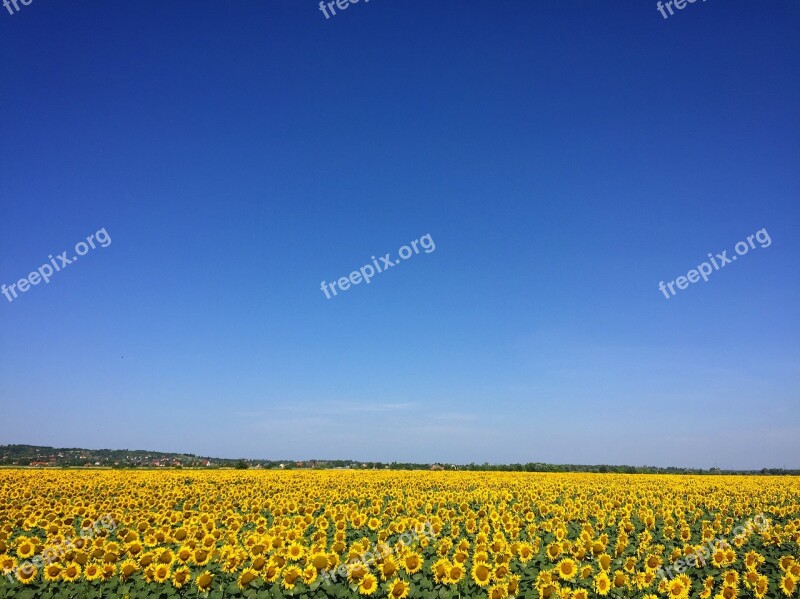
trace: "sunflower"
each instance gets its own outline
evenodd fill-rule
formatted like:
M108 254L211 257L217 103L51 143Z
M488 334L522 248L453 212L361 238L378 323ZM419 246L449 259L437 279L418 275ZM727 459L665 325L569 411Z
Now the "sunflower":
M281 584L284 589L289 590L294 589L297 582L302 580L302 570L296 566L288 566L283 571Z
M561 579L569 581L573 580L578 574L578 568L576 562L568 557L560 561L556 566L556 571Z
M238 578L237 585L240 590L244 590L250 583L258 577L258 572L252 568L244 569Z
M109 564L107 563L102 565L101 577L103 581L107 581L111 580L114 576L116 572L116 566L113 564Z
M659 556L650 553L644 559L644 567L650 572L654 572L659 569L664 562L663 562Z
M546 553L547 557L550 561L555 561L563 553L563 549L561 544L557 542L553 542L548 545L546 549Z
M181 588L189 582L191 578L191 574L189 568L185 566L181 566L174 571L171 580L173 587L177 588Z
M159 583L163 583L170 579L171 573L171 567L165 564L156 564L153 569L153 579Z
M155 566L152 564L144 568L142 572L146 583L153 583L154 581L155 570Z
M723 580L723 585L731 587L735 587L738 586L739 580L739 574L734 570L728 570L724 573Z
M421 557L418 553L413 552L409 552L406 556L402 558L402 566L406 573L410 575L414 574L420 571L423 565L423 561Z
M209 590L213 582L213 575L207 570L195 578L195 584L200 592L205 592Z
M35 554L36 548L35 543L30 540L26 538L20 542L18 539L17 552L16 550L17 555L20 559L24 560L31 557Z
M81 566L74 561L66 566L62 573L62 580L69 582L73 582L79 578L81 574Z
M449 567L443 580L447 584L454 585L459 583L463 578L465 574L464 568L459 564L454 564Z
M358 593L361 595L370 595L374 594L378 587L377 578L371 573L367 572L361 579L358 585Z
M748 589L752 589L758 581L759 573L754 569L748 569L745 573L744 579L743 580L745 585Z
M195 565L200 566L204 566L208 564L212 556L210 551L204 550L206 549L196 548L192 554L192 561Z
M593 581L593 585L595 590L599 595L604 596L608 594L611 588L611 582L606 571L602 570L599 574L596 575Z
M347 568L347 573L348 581L352 584L358 583L368 571L366 566L362 563L357 561L352 561Z
M93 581L98 580L102 577L102 569L98 565L94 564L88 564L84 570L84 578L89 581Z
M495 567L492 575L495 580L502 580L508 575L509 571L508 566L504 564L501 564Z
M18 568L15 575L18 581L24 585L30 584L34 582L38 574L38 569L30 563L26 563L23 567Z
M763 562L764 558L754 551L752 550L745 554L744 563L747 568L753 568L759 566Z
M152 552L148 552L142 554L139 558L139 565L143 568L150 566L155 560L155 556Z
M222 571L228 573L232 573L236 571L238 567L239 563L239 558L235 555L228 555L224 560L221 567Z
M310 564L319 571L327 568L329 564L328 563L328 557L326 553L322 552L314 552L309 561Z
M613 584L614 588L622 588L628 585L628 578L626 574L621 570L615 570L613 578Z
M800 563L795 562L787 568L787 574L793 578L796 582L800 582Z
M636 560L634 557L630 557L624 562L623 568L626 572L630 573L634 573L636 569Z
M435 583L442 583L446 577L451 564L450 565L450 561L444 558L436 560L432 565L430 569Z
M294 561L298 561L302 559L305 554L305 550L302 545L294 541L287 549L287 555L288 559Z
M161 564L171 565L175 559L175 555L170 549L165 549L157 553L156 561Z
M736 553L730 548L725 551L725 564L730 565L736 562Z
M737 599L739 592L737 587L725 586L719 594L724 599Z
M387 595L392 599L406 599L408 596L411 588L409 583L399 578L395 578L386 584Z
M508 594L512 596L517 594L519 590L519 586L521 577L517 575L510 575L507 580L507 588Z
M607 553L603 553L597 556L597 561L601 569L607 572L610 570L611 562L611 556Z
M281 567L271 560L267 565L263 572L264 579L270 583L274 583L279 577L281 573Z
M685 584L685 582L680 576L668 582L668 594L671 599L685 599L689 597L690 585Z
M310 564L303 569L303 580L305 584L309 585L313 583L317 579L318 575L318 570L312 565Z
M134 557L143 551L144 549L143 545L139 541L134 541L124 546L128 554Z
M789 574L785 574L780 580L779 584L779 588L784 595L788 597L792 595L795 592L797 584L793 578Z
M769 589L769 584L768 579L765 575L761 575L755 585L754 592L756 599L763 599Z
M126 580L132 576L139 568L136 562L131 559L127 559L120 564L120 576L122 580Z
M530 543L524 542L519 545L517 553L518 558L520 562L524 564L531 560L534 556L533 548Z
M473 565L471 572L471 576L474 582L480 587L484 587L488 586L491 580L492 572L485 562L478 562Z
M488 599L505 599L508 595L508 591L506 585L501 583L496 583L489 588L488 593Z
M5 573L15 570L17 566L17 562L16 558L6 554L2 554L0 557L0 570ZM0 542L0 546L5 543Z
M44 578L49 582L54 582L59 581L61 577L62 569L60 565L56 564L51 564L44 567L43 574Z
M388 556L384 558L383 563L378 565L378 570L383 580L387 580L394 576L397 573L398 567L396 562L392 556Z

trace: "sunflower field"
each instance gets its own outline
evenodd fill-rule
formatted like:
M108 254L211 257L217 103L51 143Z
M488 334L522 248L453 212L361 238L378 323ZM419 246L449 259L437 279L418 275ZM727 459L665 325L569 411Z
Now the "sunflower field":
M0 469L0 598L30 599L171 598L341 599L367 597L386 599L492 599L683 598L799 597L800 570L800 477L791 477L370 471L283 471L193 470L145 471Z

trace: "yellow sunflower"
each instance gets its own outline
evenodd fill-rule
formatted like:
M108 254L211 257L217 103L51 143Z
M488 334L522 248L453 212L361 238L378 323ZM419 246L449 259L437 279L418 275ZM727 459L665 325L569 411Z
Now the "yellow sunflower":
M410 575L420 571L423 565L423 561L420 555L413 552L409 552L406 556L402 558L402 565L404 570Z
M84 570L84 578L89 581L93 581L98 580L102 577L102 571L101 567L95 564L88 564Z
M473 565L471 572L471 576L474 582L480 587L487 587L491 581L492 572L486 563L478 562Z
M599 595L604 596L608 594L611 588L611 582L606 571L602 570L594 577L593 584L595 590Z
M80 576L82 570L80 565L74 562L72 562L66 566L62 573L62 580L69 582L73 582L77 580Z
M560 561L556 566L556 570L559 577L564 580L571 581L578 575L578 568L576 562L568 557Z
M139 568L136 562L131 559L127 559L120 564L119 568L120 576L122 580L126 580L132 576Z
M784 595L789 597L793 595L796 589L797 584L793 578L789 574L785 574L780 580L779 584L779 588Z
M463 578L465 574L464 568L459 564L454 564L449 567L443 580L447 584L454 585L459 583Z
M408 596L411 588L409 583L399 578L395 578L388 583L386 587L388 596L392 599L406 599Z
M15 574L18 581L23 584L26 585L30 584L34 582L38 574L38 569L31 564L27 563L24 566L17 569Z
M506 585L501 583L498 583L491 586L488 591L488 599L505 599L508 595L508 591Z
M51 564L44 567L43 574L44 578L49 582L54 582L59 581L61 577L62 569L60 565L56 564Z
M181 566L175 570L172 576L171 582L174 588L181 588L189 582L191 578L191 574L189 568L185 566Z
M209 590L213 582L213 575L207 570L195 578L195 584L200 592L205 592Z
M302 580L302 570L296 566L288 566L283 571L281 584L284 589L289 590L294 589L297 582Z
M358 585L358 593L361 595L370 595L374 594L378 587L377 579L374 575L370 573L366 573L361 579Z
M250 583L258 577L258 572L252 568L244 569L238 578L237 585L240 590L244 590Z
M153 576L154 580L159 583L163 583L170 579L171 573L171 569L169 565L163 564L159 564L154 567Z

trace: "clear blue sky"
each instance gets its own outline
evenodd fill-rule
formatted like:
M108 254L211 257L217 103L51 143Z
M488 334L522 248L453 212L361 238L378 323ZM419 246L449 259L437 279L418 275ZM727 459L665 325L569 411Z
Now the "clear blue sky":
M364 0L327 20L313 1L34 2L12 15L0 6L0 136L4 155L0 194L0 283L10 285L103 227L112 240L9 302L0 295L0 443L182 451L229 457L481 462L618 463L736 468L800 466L800 112L800 6L796 0L696 2L664 21L652 1L498 2ZM427 233L437 246L329 300L320 287ZM670 281L764 227L772 240L667 300L657 287Z

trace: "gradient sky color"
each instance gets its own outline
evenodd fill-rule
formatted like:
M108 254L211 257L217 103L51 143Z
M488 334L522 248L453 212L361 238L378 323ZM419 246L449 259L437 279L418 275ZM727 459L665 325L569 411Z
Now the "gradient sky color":
M601 463L739 468L800 467L800 115L800 4L795 0L697 2L665 21L651 1L510 2L362 2L326 20L313 1L34 2L11 16L0 6L0 136L5 154L0 189L0 283L13 283L104 226L113 240L12 302L0 296L0 443L177 451L229 457L406 461ZM334 280L426 233L437 247L327 301L319 282ZM764 227L773 241L667 301L657 288Z

